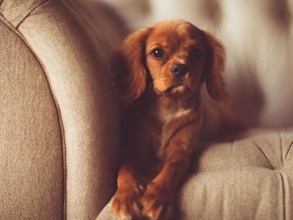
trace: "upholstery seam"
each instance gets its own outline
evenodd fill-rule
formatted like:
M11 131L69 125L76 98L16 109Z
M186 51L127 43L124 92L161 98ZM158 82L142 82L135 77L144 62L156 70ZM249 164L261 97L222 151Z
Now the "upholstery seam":
M271 170L275 170L276 169L272 164L268 157L258 144L256 142L252 141L252 142L266 159L269 164L271 167L270 166Z
M287 157L288 157L290 153L293 148L292 149L293 141L291 141L290 145L287 152L286 151L285 158L285 163L287 161Z
M278 172L280 176L281 185L282 195L283 196L282 203L282 219L285 220L286 220L286 200L285 185L284 176L282 172L279 170Z
M279 145L281 153L281 157L283 166L284 166L284 161L283 146L283 141L282 136L280 131L278 131L279 143Z
M32 13L37 9L40 7L44 4L48 2L50 0L45 0L44 2L40 3L34 7L29 11L27 13L20 21L15 27L17 30L19 27L31 14Z
M66 156L66 146L65 133L60 106L51 86L51 81L49 80L47 72L45 67L41 60L30 46L28 41L26 39L21 33L21 32L16 29L6 20L4 16L0 16L2 17L1 21L3 21L6 26L20 38L29 50L31 53L36 59L42 70L46 80L49 88L49 92L53 101L55 108L57 114L60 132L61 137L62 151L62 162L63 170L62 168L63 177L62 175L63 181L62 179L63 185L63 211L62 216L63 214L63 219L66 219L66 215L67 191L67 177Z

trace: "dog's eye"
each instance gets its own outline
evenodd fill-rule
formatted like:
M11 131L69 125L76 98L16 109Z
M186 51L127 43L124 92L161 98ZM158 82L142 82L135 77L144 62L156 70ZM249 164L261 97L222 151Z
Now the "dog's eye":
M160 59L164 58L165 55L163 50L160 48L156 48L152 50L151 55L156 59Z

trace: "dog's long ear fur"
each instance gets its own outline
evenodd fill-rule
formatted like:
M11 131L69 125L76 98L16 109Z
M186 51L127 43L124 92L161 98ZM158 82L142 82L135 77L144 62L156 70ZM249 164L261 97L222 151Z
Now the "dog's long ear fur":
M226 58L225 49L223 45L215 38L210 34L206 32L205 32L207 43L208 48L207 61L205 71L205 80L207 89L210 96L216 100L226 100L226 101L230 99L230 95L229 94L225 89L225 88L224 82L222 74L223 75Z
M114 85L116 92L117 97L120 104L126 106L136 99L139 98L146 88L146 79L147 77L145 61L145 44L150 31L150 29L141 29L128 36L123 42L121 47L115 52L112 58L112 70Z

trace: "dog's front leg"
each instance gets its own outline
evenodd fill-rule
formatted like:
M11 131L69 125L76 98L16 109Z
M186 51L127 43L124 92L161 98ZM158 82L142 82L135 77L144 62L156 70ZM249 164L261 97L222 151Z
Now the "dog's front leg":
M166 155L166 160L162 168L162 169L153 181L148 187L141 201L143 206L143 215L146 216L152 220L162 220L169 219L173 216L174 201L175 193L180 182L186 173L188 169L190 162L190 158L193 152L194 146L198 140L199 130L195 124L189 124L182 128L173 135L165 149Z
M151 149L152 143L151 139L147 135L146 128L140 117L136 120L131 120L126 123L123 129L122 140L122 144L121 159L122 163L119 170L117 180L117 190L114 196L112 204L112 212L120 219L126 220L131 219L135 219L141 215L141 205L140 200L144 192L146 187L144 170L145 171L149 164L151 159Z
M141 197L143 193L143 190L140 185L137 179L137 172L132 164L124 162L119 170L117 182L118 188L114 196L114 199L112 205L112 210L119 219L131 219L140 215L140 206L139 202Z

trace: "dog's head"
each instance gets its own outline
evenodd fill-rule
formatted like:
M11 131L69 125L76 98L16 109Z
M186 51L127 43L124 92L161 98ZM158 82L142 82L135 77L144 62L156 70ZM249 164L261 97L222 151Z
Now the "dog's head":
M223 45L210 34L199 29L193 25L183 20L171 20L158 23L151 27L137 31L126 38L122 45L116 52L113 57L113 61L112 65L114 73L114 78L118 95L123 103L129 103L140 97L143 92L151 87L157 95L163 95L178 96L192 94L199 90L201 83L205 82L210 96L217 100L222 100L227 98L228 94L225 89L222 76L225 60L225 51Z

